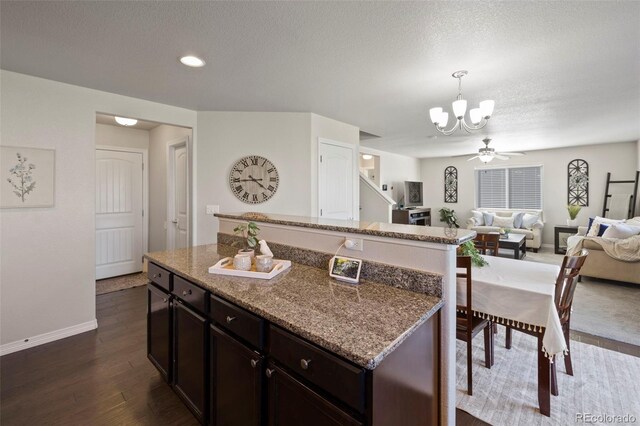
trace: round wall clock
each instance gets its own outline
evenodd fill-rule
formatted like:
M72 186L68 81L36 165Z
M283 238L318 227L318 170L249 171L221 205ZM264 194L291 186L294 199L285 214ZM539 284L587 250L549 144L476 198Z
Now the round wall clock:
M229 177L229 182L231 190L238 199L246 203L255 204L261 203L270 199L278 189L279 179L278 171L271 161L263 157L254 155L250 155L242 158L235 163L232 168Z

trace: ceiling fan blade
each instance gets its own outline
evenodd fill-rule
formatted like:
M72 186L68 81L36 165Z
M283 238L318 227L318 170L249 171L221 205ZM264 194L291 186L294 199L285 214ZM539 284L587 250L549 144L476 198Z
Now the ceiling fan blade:
M474 155L472 154L464 154L460 155L450 156L450 158L466 157L470 156L468 155Z
M477 155L475 156L474 156L468 159L467 161L471 161L477 158L479 158L479 156Z
M502 160L507 160L510 158L507 156L499 154L495 154L494 157L495 158Z
M521 156L526 155L525 153L521 152L500 152L496 154L498 154L502 155L515 156Z

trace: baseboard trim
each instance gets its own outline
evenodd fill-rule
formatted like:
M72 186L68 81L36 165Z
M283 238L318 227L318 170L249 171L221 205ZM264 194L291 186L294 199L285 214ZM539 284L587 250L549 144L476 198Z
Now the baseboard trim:
M542 243L541 248L547 248L554 249L554 245L552 244L550 244L546 243L548 244L543 244Z
M12 353L51 342L78 334L96 329L98 327L97 320L93 320L61 329L46 333L22 340L11 342L0 346L0 356L6 355Z

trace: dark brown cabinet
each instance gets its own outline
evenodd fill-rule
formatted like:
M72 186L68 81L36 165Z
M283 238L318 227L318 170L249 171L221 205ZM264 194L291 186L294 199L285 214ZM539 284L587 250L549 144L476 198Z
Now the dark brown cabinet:
M210 326L210 357L211 361L210 370L211 379L210 414L210 425L238 426L258 426L262 424L263 402L264 397L263 386L263 357L217 327Z
M208 339L208 320L186 306L183 301L176 299L173 304L174 343L173 360L173 381L174 389L201 423L205 422L207 399Z
M166 382L171 382L171 348L172 344L171 337L171 296L152 284L148 284L147 289L148 302L147 323L147 347L148 359L157 367Z
M313 390L270 362L265 373L268 378L268 404L269 417L268 422L269 426L297 426L301 425L310 426L353 425L361 425L363 424L325 399Z

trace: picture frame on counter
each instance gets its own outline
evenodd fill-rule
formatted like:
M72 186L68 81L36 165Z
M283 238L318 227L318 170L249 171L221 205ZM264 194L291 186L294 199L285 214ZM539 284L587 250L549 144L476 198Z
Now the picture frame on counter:
M338 280L354 284L358 284L362 265L362 260L358 259L350 258L339 256L335 256L331 259L329 273L330 276Z

